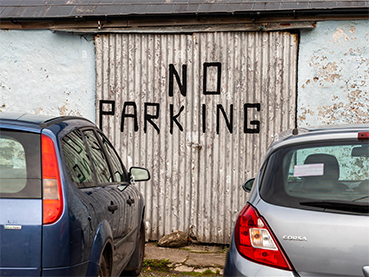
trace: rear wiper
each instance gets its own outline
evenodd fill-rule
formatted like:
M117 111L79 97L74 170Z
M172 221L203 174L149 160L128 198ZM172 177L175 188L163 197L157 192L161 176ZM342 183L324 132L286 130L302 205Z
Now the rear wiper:
M361 197L357 199L351 201L354 202L358 201L369 198L369 195L363 197Z
M300 205L315 207L318 207L326 209L338 210L351 212L360 213L368 213L369 209L369 203L363 203L342 201L330 200L324 200L320 201L312 201L300 202Z

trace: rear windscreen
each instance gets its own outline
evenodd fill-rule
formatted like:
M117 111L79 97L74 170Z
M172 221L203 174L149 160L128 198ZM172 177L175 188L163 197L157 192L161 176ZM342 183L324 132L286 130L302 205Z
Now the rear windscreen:
M369 202L369 147L368 143L361 143L356 140L351 142L339 143L332 142L293 146L284 148L275 152L269 159L260 188L261 197L268 202L279 205L284 206L309 209L337 207L343 209L349 210L355 205L367 205ZM324 202L325 206L320 203Z
M40 135L38 134L24 132L3 130L0 130L0 198L41 198L41 174L40 141Z

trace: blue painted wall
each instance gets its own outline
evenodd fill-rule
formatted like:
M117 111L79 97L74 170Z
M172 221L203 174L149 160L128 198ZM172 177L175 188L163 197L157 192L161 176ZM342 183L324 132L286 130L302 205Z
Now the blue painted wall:
M302 127L329 124L360 123L369 123L369 20L361 20L357 21L334 21L318 22L314 30L301 32L298 71L298 126Z
M95 54L93 36L80 36L71 34L54 32L46 30L39 31L27 30L22 31L14 30L8 31L0 29L0 112L22 112L58 115L80 115L95 121Z
M0 112L23 112L62 115L81 115L95 121L95 48L92 36L80 36L72 34L52 32L47 30L34 31L30 30L14 30L10 31L0 30L0 50L2 54L0 61ZM358 20L356 21L332 21L318 22L315 30L301 30L298 71L298 102L297 118L299 127L329 124L358 123L369 123L369 20Z

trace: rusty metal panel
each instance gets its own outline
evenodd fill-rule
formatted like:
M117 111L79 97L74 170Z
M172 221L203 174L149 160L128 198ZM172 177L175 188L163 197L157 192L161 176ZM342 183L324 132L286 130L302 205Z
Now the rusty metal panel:
M96 36L96 72L97 122L108 135L120 153L126 166L144 166L150 170L152 178L148 183L138 185L146 200L146 221L148 238L155 240L175 230L192 232L200 242L230 243L230 238L236 216L248 198L240 186L245 180L255 175L266 150L276 133L295 126L296 102L296 76L297 40L296 35L286 32L215 32L211 33L177 34L113 34Z

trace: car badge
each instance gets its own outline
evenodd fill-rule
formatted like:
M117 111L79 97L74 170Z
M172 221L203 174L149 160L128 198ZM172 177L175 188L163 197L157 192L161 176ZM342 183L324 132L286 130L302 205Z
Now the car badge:
M307 238L304 236L297 236L285 235L284 237L283 235L283 240L294 241L307 241Z
M3 227L7 230L21 230L22 228L22 226L20 225L6 225Z

